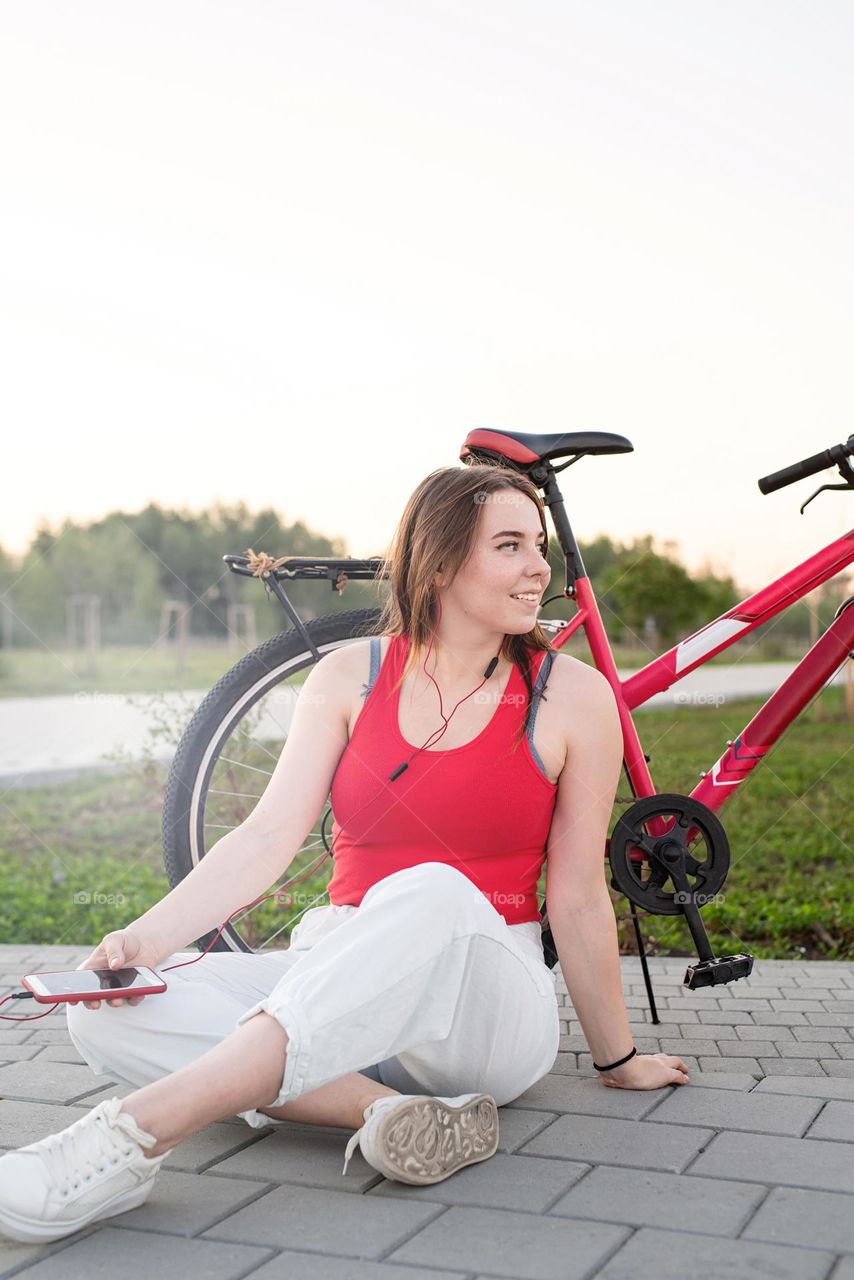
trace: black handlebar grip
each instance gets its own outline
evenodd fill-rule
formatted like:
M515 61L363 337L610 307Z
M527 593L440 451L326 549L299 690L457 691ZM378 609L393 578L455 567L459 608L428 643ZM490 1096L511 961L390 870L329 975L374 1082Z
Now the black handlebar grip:
M834 465L835 459L834 455L840 451L838 446L795 463L790 466L761 478L758 481L758 487L763 494L767 494L799 480L820 472Z

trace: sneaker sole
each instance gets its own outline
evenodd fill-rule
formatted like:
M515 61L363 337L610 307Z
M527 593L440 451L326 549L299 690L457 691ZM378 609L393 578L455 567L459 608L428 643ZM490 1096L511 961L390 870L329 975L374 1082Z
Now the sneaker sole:
M460 1169L491 1157L497 1149L499 1134L498 1110L494 1100L489 1094L480 1094L461 1106L453 1106L430 1097L416 1098L394 1109L380 1119L376 1135L376 1144L388 1169L387 1177L413 1185L428 1185L441 1181Z

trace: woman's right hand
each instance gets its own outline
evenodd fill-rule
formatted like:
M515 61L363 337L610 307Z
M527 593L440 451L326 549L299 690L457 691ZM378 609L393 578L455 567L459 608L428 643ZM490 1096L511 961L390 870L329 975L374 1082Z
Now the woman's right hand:
M153 968L161 958L152 942L130 927L108 933L84 961L77 966L77 970L102 968L117 969L126 966L144 965ZM106 1004L116 1007L125 1004L136 1005L146 997L139 995L106 998ZM102 1002L102 998L78 1002L88 1009L98 1009Z

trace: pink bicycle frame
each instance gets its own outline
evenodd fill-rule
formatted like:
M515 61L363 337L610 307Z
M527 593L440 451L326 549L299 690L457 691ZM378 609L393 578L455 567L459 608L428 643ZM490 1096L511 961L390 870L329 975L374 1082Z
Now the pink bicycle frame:
M578 611L552 639L553 648L560 649L580 627L584 629L596 668L606 676L615 694L622 725L626 768L634 794L639 798L655 795L656 791L631 712L659 691L665 690L748 633L854 562L854 533L853 529L766 587L732 608L621 682L589 578L581 577L574 586ZM689 794L713 810L720 809L824 684L854 650L854 596L845 602L825 632Z

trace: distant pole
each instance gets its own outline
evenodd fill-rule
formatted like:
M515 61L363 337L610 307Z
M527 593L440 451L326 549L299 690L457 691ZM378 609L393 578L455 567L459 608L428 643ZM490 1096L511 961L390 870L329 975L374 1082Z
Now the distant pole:
M239 649L243 647L247 652L257 646L257 634L255 610L252 605L231 603L227 607L226 625L227 629L227 643L229 647ZM241 639L241 623L244 631Z
M13 641L14 619L11 604L3 601L3 625L2 632L3 638L2 642L4 650L10 650L13 646Z
M806 597L809 610L810 628L810 649L818 642L820 628L819 609L821 589L817 588ZM819 691L813 704L813 719L818 722L822 720L821 690Z
M169 599L162 602L159 636L157 642L158 647L163 648L174 646L176 663L175 668L177 674L182 674L184 670L189 634L192 606L181 600ZM174 638L170 641L169 634L174 625Z
M67 647L72 653L82 647L86 655L85 674L94 676L97 672L97 655L101 645L101 626L100 611L101 597L95 594L73 593L66 597L66 637Z

